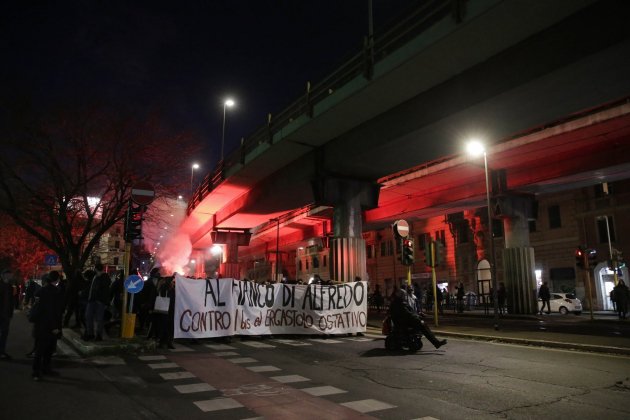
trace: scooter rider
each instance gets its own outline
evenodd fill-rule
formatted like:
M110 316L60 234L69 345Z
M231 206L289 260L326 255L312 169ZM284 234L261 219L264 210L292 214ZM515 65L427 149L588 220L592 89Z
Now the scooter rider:
M410 328L418 329L434 346L437 349L446 344L447 344L447 340L438 340L427 325L422 320L415 311L408 306L406 298L406 292L401 289L395 292L392 297L392 301L390 305L390 314L395 328L405 329Z

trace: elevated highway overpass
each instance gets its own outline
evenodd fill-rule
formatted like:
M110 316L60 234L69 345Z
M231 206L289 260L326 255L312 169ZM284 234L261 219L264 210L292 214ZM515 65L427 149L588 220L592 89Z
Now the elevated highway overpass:
M195 250L209 249L213 242L212 231L247 231L253 234L249 248L230 246L226 262L227 274L237 275L238 253L244 255L261 247L291 246L325 234L344 239L338 254L340 279L363 274L360 235L363 228L383 226L398 218L419 218L484 204L484 170L462 155L465 139L478 136L487 142L490 167L501 170L505 189L529 194L627 177L630 77L630 33L626 24L630 15L630 6L627 2L571 0L549 2L525 1L472 0L468 1L428 1L360 53L306 93L249 138L211 173L191 198L183 228L189 234Z

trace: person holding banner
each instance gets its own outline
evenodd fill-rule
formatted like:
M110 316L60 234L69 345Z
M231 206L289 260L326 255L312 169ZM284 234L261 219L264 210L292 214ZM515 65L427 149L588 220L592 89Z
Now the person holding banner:
M438 340L428 326L423 321L417 313L408 305L406 297L407 293L402 289L397 289L393 295L389 310L395 327L403 329L412 328L419 330L433 345L437 349L446 344L447 344L447 340Z

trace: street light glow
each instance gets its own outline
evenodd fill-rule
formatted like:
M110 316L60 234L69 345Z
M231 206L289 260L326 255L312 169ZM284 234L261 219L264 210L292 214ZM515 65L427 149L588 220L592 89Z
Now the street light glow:
M216 244L212 246L210 250L213 255L216 256L220 255L222 252L222 248L220 245Z
M466 145L466 150L469 155L473 157L477 157L481 156L485 153L485 149L484 144L480 141L476 139L471 139Z
M235 105L235 101L233 99L229 98L227 98L224 103L225 106L228 107L233 107Z
M195 163L192 164L192 169L197 169L199 168L199 164Z

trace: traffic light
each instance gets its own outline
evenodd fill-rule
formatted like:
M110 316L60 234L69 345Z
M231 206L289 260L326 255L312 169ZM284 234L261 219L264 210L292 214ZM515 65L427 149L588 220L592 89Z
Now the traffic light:
M404 241L403 239L402 256L402 264L408 266L413 265L414 261L414 250L413 241L409 239L405 239Z
M128 243L136 239L142 239L142 222L144 219L144 214L148 206L141 206L135 207L130 204L127 210L125 221L125 239Z
M584 255L585 257L585 251L582 247L578 247L575 251L575 254L576 266L583 269L585 268L584 264L585 260Z
M435 266L440 266L444 260L443 251L444 253L444 246L440 240L434 242L435 250Z
M425 265L431 267L433 266L432 249L432 240L429 240L425 238L424 241L424 261Z
M598 262L597 255L597 250L595 249L588 249L587 251L589 267L594 267L596 266Z

